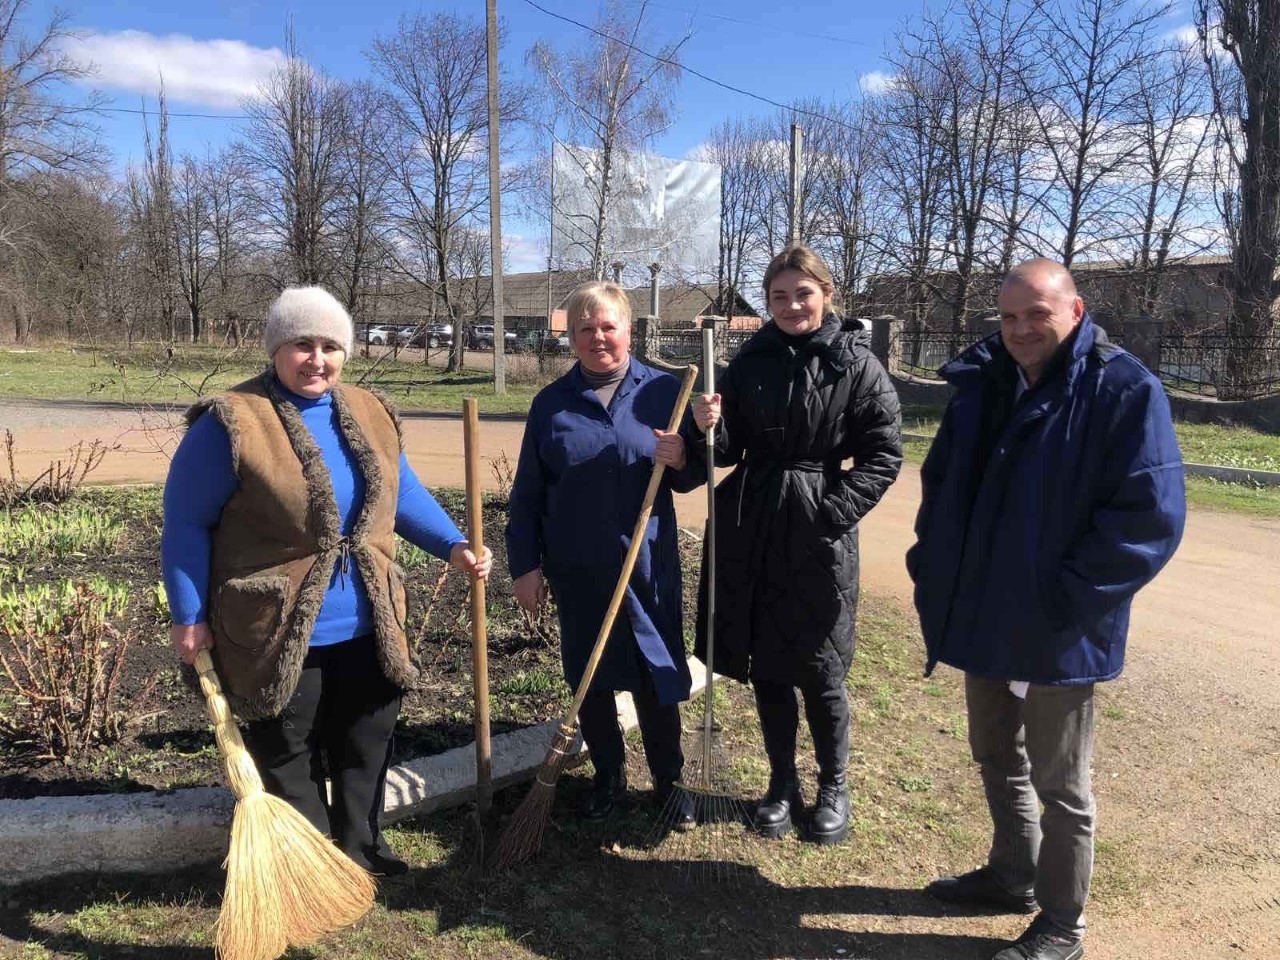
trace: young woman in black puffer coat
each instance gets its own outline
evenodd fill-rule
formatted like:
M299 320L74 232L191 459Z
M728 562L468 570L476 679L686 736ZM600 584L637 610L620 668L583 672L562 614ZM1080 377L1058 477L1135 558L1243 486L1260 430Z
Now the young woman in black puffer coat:
M808 819L808 838L818 843L840 843L848 833L849 803L846 775L850 714L844 681L853 660L858 589L858 522L874 507L897 476L901 465L900 404L888 374L870 351L870 336L856 324L845 325L833 311L833 276L824 261L806 246L793 246L774 257L765 272L763 286L771 318L741 349L718 382L720 393L696 399L693 418L701 434L715 424L716 464L735 468L717 487L715 671L753 685L771 773L769 788L755 815L755 829L765 837L780 837L790 830L803 805L795 758L799 713L796 688L802 696L819 769L817 801ZM706 576L700 589L697 653L705 662ZM705 456L706 444L693 436L687 446L690 457Z

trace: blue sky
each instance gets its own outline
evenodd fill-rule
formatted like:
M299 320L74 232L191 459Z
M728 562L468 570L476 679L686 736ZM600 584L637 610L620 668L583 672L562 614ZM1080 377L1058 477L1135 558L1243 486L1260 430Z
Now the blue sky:
M163 71L172 113L240 114L236 101L279 61L285 22L291 16L305 58L330 73L346 79L368 76L364 53L375 36L393 32L401 15L445 11L484 18L484 0L415 6L394 2L237 0L191 4L160 0L63 0L31 0L27 17L28 31L43 23L56 5L70 13L70 26L82 35L76 53L95 62L99 75L93 83L117 108L138 109L144 96L153 105L158 76ZM776 15L777 4L758 0L662 0L650 4L650 17L664 40L693 31L682 51L684 62L713 77L781 102L800 97L846 98L858 95L860 78L882 69L881 52L902 17L886 4L866 4L835 0L794 0L786 17ZM680 157L696 147L723 118L773 113L771 106L686 75L680 86L678 121L655 146L656 153ZM539 12L523 0L499 0L498 9L508 28L505 61L522 73L524 53L539 38L563 49L588 37L584 30ZM173 117L170 135L177 151L203 152L206 144L216 147L237 136L241 121ZM139 156L143 139L140 116L109 112L99 124L119 169ZM513 218L507 230L516 240L513 268L537 265L535 230ZM594 23L599 6L592 0L537 0L542 7L584 23Z
M236 101L280 60L285 21L291 16L304 57L331 74L348 79L369 76L364 54L374 36L392 33L401 15L447 11L484 19L484 0L415 6L381 0L292 0L210 0L191 4L164 0L30 0L26 18L29 30L44 22L56 5L70 14L70 26L81 33L77 54L91 58L100 68L94 85L118 108L137 109L145 95L153 105L158 75L163 71L173 113L240 114ZM911 7L846 0L790 0L786 16L778 15L776 0L653 0L649 16L665 40L693 31L681 52L685 63L712 77L780 102L806 97L849 99L884 75L883 53ZM656 153L684 157L726 117L772 114L774 107L686 75L679 88L678 121L654 146ZM522 73L525 50L540 38L561 49L587 38L586 31L535 10L526 0L498 0L499 13L509 28L504 59ZM170 133L177 151L203 152L206 145L217 147L238 135L242 122L173 117ZM141 117L122 113L105 115L100 126L120 168L139 155L142 141ZM548 10L585 23L594 23L599 8L595 0L536 0ZM523 239L512 268L535 265L532 228L504 217L504 230Z

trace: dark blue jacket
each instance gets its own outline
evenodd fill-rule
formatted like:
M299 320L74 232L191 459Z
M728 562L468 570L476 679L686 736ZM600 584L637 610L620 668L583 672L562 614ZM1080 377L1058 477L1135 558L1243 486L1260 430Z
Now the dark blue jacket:
M567 682L577 687L611 599L654 466L655 428L666 429L681 386L677 378L633 360L607 411L576 365L538 394L531 405L510 500L506 541L510 572L514 579L541 565L555 598L561 627L561 653ZM638 691L643 663L653 678L661 703L672 703L687 699L691 683L684 650L680 562L671 489L690 490L699 482L695 470L665 472L621 612L592 685L597 689Z
M940 374L957 389L922 469L922 502L916 522L917 543L906 554L928 656L927 673L940 661L976 675L1044 684L1079 684L1115 678L1123 667L1131 598L1173 556L1186 519L1183 468L1163 387L1134 357L1108 341L1087 315L1043 380L1025 393L1000 429L983 437L983 405L1016 383L1016 368L997 334L978 343L943 368Z

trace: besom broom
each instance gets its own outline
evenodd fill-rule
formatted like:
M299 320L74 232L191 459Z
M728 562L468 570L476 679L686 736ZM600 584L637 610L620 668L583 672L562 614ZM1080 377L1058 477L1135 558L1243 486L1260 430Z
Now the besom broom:
M276 960L289 946L305 946L360 919L372 906L375 890L373 877L348 857L286 801L267 793L237 728L208 652L200 649L194 662L230 787L236 798L225 870L226 883L215 935L215 951L222 960Z
M645 534L652 509L665 469L663 464L655 464L612 597L583 675L578 685L573 702L558 728L529 793L508 822L498 841L492 864L495 870L505 870L527 859L540 849L554 799L556 783L576 739L578 713L589 689L624 598ZM672 433L679 428L698 374L697 365L689 365L666 430Z

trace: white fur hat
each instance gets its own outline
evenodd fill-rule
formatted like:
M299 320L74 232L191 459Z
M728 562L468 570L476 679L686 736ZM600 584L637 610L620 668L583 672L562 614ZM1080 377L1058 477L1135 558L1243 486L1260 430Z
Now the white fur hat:
M351 318L340 302L323 288L312 286L286 288L270 307L263 338L267 354L271 357L281 345L294 340L306 338L327 338L340 345L346 355L350 356L354 338Z

